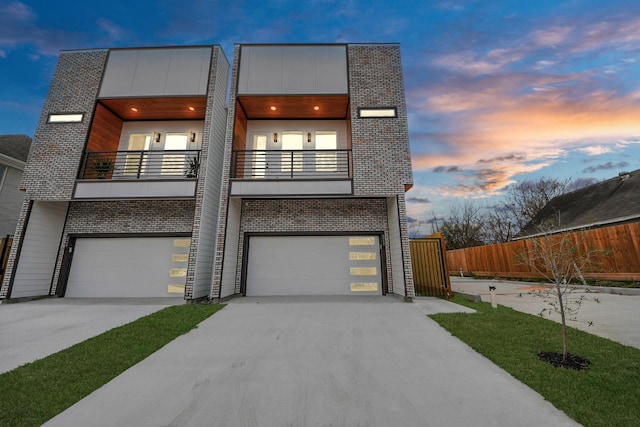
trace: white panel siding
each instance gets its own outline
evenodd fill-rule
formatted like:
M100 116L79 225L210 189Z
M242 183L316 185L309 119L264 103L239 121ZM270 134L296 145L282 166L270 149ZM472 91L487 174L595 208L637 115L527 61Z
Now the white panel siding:
M224 257L221 284L221 298L232 295L235 291L236 275L238 261L238 249L240 224L241 206L242 202L240 198L231 198L229 201L229 208L227 218L226 235Z
M399 295L405 295L404 266L402 256L401 238L397 200L394 196L387 199L387 207L389 227L389 243L391 254L390 253L392 267L391 272L393 287L393 293Z
M100 97L190 95L205 95L209 73L209 64L211 57L211 48L176 48L111 50L108 61L100 92Z
M273 94L340 94L348 92L346 46L308 46L242 46L238 87L238 94Z
M10 297L15 298L34 296L41 296L49 294L52 279L68 206L67 202L43 202L35 201L32 207L20 254Z
M226 135L226 122L227 118L226 101L229 66L221 52L218 56L214 94L214 101L212 107L211 125L209 131L209 139L201 213L199 228L193 232L198 241L198 246L196 254L192 299L210 296L215 253L218 223L224 147Z

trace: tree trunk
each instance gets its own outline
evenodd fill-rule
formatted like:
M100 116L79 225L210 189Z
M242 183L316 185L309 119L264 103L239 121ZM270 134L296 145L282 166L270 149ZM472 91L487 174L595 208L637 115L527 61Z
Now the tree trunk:
M563 346L563 361L567 361L568 346L567 339L567 329L563 296L561 287L561 283L556 279L556 290L559 303L559 309L561 317L562 328Z

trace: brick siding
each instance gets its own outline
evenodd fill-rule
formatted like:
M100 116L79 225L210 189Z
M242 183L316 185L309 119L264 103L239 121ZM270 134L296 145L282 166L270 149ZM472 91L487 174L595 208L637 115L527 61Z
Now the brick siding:
M59 58L31 147L21 186L25 189L27 198L35 200L48 201L71 200L77 174L83 153L107 56L107 50L91 50L78 52L62 52ZM67 112L85 113L82 123L46 123L50 113L69 113Z
M354 195L359 196L388 196L405 193L405 184L412 184L411 166L405 97L399 45L348 45L349 79L349 88L354 177ZM358 109L365 107L397 107L397 118L358 118Z

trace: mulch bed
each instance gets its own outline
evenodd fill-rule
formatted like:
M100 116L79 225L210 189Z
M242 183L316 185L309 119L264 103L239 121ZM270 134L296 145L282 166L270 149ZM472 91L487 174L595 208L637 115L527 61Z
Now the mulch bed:
M564 362L562 353L552 352L538 352L538 358L543 361L547 362L558 368L562 367L563 368L578 370L588 370L591 362L587 359L581 357L567 352L567 360Z

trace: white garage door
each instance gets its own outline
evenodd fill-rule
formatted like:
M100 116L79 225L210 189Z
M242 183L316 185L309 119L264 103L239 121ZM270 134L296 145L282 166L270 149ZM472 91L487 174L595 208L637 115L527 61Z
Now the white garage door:
M382 291L380 253L378 236L250 236L245 287L247 296L288 295L380 295Z
M186 237L149 237L145 238L78 238L75 245L72 262L65 294L66 297L177 297L184 295L190 238Z

